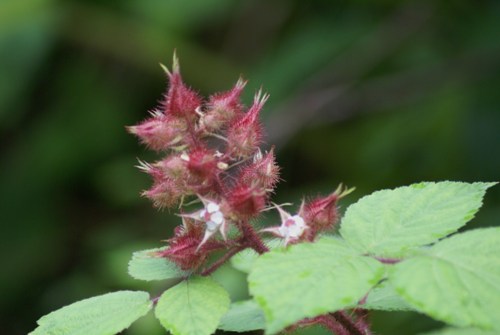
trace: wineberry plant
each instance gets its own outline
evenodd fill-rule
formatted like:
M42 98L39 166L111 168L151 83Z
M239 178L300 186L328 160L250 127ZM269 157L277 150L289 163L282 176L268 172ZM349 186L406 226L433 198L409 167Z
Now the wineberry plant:
M477 212L487 189L496 184L489 182L424 182L391 190L381 190L364 197L340 214L337 203L353 190L340 186L325 196L306 198L295 208L273 203L271 197L280 179L274 150L263 151L263 130L258 116L269 96L258 90L249 108L239 100L246 83L242 78L229 90L204 99L182 81L178 61L175 55L171 69L164 68L169 81L168 89L159 107L151 112L146 120L127 129L149 148L163 155L157 162L140 162L138 167L153 178L153 185L141 194L160 209L167 208L177 213L179 223L166 245L133 253L127 272L137 280L176 283L157 296L147 292L123 290L79 301L40 318L32 335L107 335L121 332L147 313L152 312L167 331L175 335L209 335L219 330L241 332L263 329L268 335L319 325L338 335L373 335L370 324L370 311L375 310L419 312L450 325L434 335L500 334L500 227L486 228L457 233ZM228 292L210 276L227 262L247 274L247 283L252 299L231 302ZM259 221L265 211L276 211L280 218L273 226L264 227Z

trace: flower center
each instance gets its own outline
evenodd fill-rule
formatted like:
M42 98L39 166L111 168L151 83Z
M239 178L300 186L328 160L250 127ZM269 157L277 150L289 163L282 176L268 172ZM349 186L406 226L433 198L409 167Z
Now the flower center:
M294 215L287 219L282 225L279 229L280 234L283 236L290 238L297 238L301 236L306 228L305 222L304 222L303 218L298 215Z
M223 214L220 210L220 206L215 203L209 202L205 208L200 213L200 218L205 221L206 225L208 231L213 232L217 230L224 222L224 218Z

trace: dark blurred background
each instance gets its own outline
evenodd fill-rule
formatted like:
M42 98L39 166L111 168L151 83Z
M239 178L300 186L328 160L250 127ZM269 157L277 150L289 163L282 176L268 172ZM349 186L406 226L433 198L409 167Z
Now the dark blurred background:
M299 202L303 194L316 195L334 190L340 181L358 189L343 204L343 208L368 192L423 181L451 180L472 181L499 181L500 172L500 1L459 1L431 0L410 2L390 0L315 1L285 0L232 1L228 0L115 0L1 0L0 5L0 221L1 225L0 334L25 334L35 328L38 317L79 299L119 289L162 289L154 285L129 279L125 270L132 251L160 246L178 220L169 211L158 212L138 193L150 185L149 179L134 167L137 157L151 161L156 157L125 132L124 127L141 121L160 99L167 83L158 62L170 65L173 49L177 49L185 81L204 94L230 88L242 73L250 81L245 98L247 105L260 85L272 95L263 114L269 142L276 144L284 181L278 189L275 200ZM413 313L377 313L374 320L378 334L414 334L440 325ZM498 186L489 191L483 207L470 227L499 225L500 193ZM234 300L246 298L242 274L226 266L215 276L229 289ZM164 334L151 315L139 321L125 334Z

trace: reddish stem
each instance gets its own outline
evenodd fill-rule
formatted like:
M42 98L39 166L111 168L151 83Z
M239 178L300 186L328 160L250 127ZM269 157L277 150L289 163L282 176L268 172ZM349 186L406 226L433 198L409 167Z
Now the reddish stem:
M229 251L207 268L202 271L201 274L203 276L207 276L213 273L214 272L233 256L242 250L246 248L246 246L244 245L240 245L238 246L234 246L228 250Z
M388 258L375 257L378 261L384 264L395 264L400 262L401 261L400 259Z
M369 320L369 315L368 310L360 308L358 308L354 310L354 312L358 318L357 319L357 325L358 323L360 329L364 332L363 334L371 335L370 325Z
M348 330L348 335L371 335L371 332L365 320L361 322L357 322L343 311L339 311L334 313L330 314L341 324Z
M257 253L262 254L269 251L269 249L263 242L259 236L248 222L247 220L242 220L244 221L240 221L238 226L243 234L243 238L248 244L248 246L255 250Z
M323 326L337 335L351 335L351 333L339 322L331 315L323 315L317 317L313 319L317 323Z

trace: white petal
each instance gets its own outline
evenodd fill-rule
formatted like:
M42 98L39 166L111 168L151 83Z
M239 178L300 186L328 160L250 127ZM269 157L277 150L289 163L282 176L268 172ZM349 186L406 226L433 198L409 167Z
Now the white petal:
M210 213L213 213L217 211L219 211L220 207L215 203L211 202L206 206L206 210Z
M304 231L304 226L301 226L295 225L290 227L289 226L288 232L288 236L296 238L301 236Z
M296 226L301 226L299 227L305 226L305 223L302 217L298 215L295 215L290 218L293 220L294 220Z
M289 235L289 228L284 226L280 226L278 229L279 233L282 237L285 237Z
M212 221L220 225L221 224L223 223L224 219L224 218L223 214L219 211L212 213L210 217L211 221Z
M218 228L221 225L219 224L218 224L212 221L207 221L206 224L206 230L210 232L215 232Z

